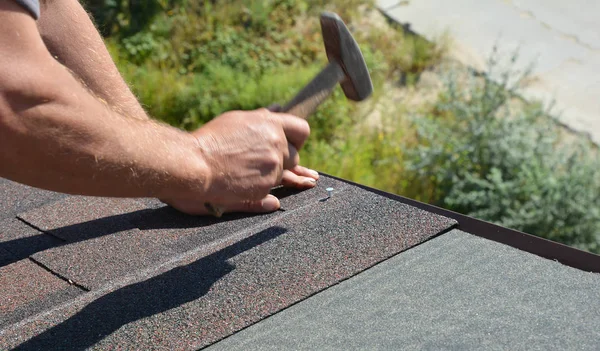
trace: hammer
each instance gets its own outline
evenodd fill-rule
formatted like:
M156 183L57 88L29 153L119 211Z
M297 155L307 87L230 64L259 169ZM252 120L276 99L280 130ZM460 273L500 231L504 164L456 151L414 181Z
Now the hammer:
M307 119L316 109L332 92L339 82L345 95L349 99L355 101L362 101L371 95L373 88L368 69L358 45L342 20L337 14L330 12L323 12L320 17L320 21L325 48L329 64L306 85L293 99L280 109L275 105L269 109L283 112ZM217 218L222 216L224 209L206 202L204 207Z
M337 14L330 12L323 12L320 17L321 26L323 39L329 64L288 103L283 107L281 111L306 119L313 113L316 109L331 93L339 82L346 97L354 101L362 101L371 95L373 88L368 69L358 45L342 20Z

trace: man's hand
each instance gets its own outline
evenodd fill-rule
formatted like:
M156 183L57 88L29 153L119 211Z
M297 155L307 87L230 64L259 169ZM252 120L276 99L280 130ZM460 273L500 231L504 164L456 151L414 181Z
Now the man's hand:
M48 52L34 20L22 7L11 1L0 1L0 52L9 53L0 57L0 177L49 190L81 195L127 197L158 197L189 214L206 214L204 203L208 202L227 211L272 211L279 207L278 199L268 195L269 190L280 183L300 187L314 186L308 178L317 179L316 175L298 165L298 151L308 136L309 128L305 121L289 115L273 113L265 109L251 112L228 112L191 134L148 119L131 107L132 117L108 107L86 89ZM71 62L66 56L62 62Z
M307 121L291 115L271 112L265 108L253 111L234 111L223 114L191 134L198 140L198 150L209 171L207 185L208 191L200 198L193 194L175 198L163 199L163 201L184 212L191 214L209 214L204 204L208 202L228 212L269 212L279 209L279 200L268 193L273 187L281 184L305 189L313 187L319 174L298 165L299 159L298 152L311 132Z

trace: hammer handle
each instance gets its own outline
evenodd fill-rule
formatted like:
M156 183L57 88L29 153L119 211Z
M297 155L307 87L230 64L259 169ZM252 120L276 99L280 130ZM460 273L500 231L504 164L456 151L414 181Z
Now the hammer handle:
M340 65L334 62L331 62L309 83L287 104L282 109L282 111L302 118L307 119L316 109L331 93L337 84L341 82L346 76Z

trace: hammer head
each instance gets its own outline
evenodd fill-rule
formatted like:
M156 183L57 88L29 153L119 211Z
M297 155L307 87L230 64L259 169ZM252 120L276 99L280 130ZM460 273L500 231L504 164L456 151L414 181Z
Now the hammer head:
M323 12L320 18L322 33L327 55L329 61L339 64L345 73L346 77L340 84L347 98L351 100L358 101L366 99L372 92L373 88L368 69L358 45L342 20L337 14L330 12Z

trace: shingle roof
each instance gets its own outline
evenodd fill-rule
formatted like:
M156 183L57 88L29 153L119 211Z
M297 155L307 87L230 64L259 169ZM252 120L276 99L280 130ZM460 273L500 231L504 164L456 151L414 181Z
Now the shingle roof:
M0 312L0 350L20 345L20 349L147 348L195 349L208 345L296 303L430 238L450 230L457 221L419 209L346 182L322 175L317 188L298 193L280 190L283 210L267 215L227 215L221 219L185 216L153 200L113 199L61 195L34 189L6 181L0 182L1 195L3 199L0 230ZM326 187L335 188L334 196L326 199Z
M0 178L0 207L0 219L15 217L19 213L29 209L38 207L46 203L58 200L65 197L65 195L33 188Z
M600 275L583 271L501 244L454 229L386 261L209 347L209 351L226 350L394 350L398 349L465 350L497 349L512 350L597 350L600 344Z

